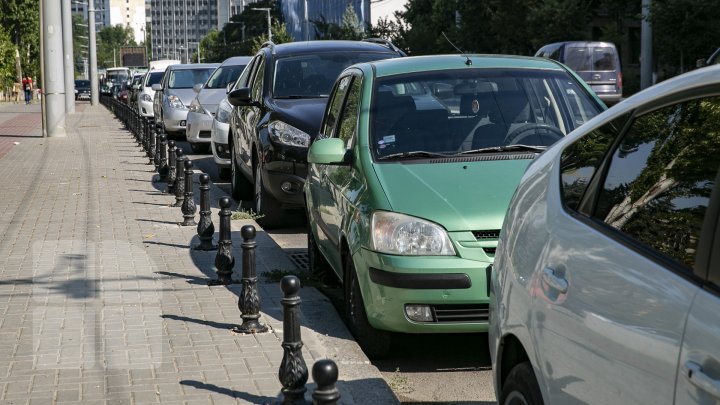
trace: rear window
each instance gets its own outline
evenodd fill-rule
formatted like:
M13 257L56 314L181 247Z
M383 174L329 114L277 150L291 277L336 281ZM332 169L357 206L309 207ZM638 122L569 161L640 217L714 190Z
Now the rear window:
M190 69L174 70L170 72L170 76L168 82L168 88L173 89L187 89L191 88L195 85L205 83L209 77L216 68L212 67L213 68Z
M616 67L615 49L611 47L567 47L565 53L565 64L572 69L576 71L609 71L616 70L617 66Z

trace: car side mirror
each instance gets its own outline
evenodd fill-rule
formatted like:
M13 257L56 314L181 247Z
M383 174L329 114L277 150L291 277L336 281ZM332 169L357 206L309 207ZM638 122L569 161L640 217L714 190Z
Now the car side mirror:
M229 103L234 106L252 106L258 104L251 100L250 88L245 87L243 88L237 89L230 92L227 97Z
M193 86L193 90L195 93L199 93L203 87L203 84L199 83Z
M333 165L345 165L349 163L349 159L346 157L347 151L344 140L337 138L326 138L324 139L316 139L309 148L307 159L309 163Z
M696 61L696 67L699 68L704 67L706 64L706 60L705 58L701 58Z
M158 83L154 84L151 86L152 90L157 92L162 90L162 85Z

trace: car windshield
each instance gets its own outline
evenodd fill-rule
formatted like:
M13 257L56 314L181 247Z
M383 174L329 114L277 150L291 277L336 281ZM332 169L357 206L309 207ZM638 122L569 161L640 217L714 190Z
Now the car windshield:
M459 71L426 72L379 78L375 83L370 113L371 131L371 144L377 159L393 157L406 158L415 157L467 155L481 153L511 151L540 151L552 144L599 113L601 108L584 88L566 72L522 69L467 69Z
M353 52L334 52L285 57L277 60L275 65L272 92L274 98L308 98L327 97L332 89L334 82L341 71L352 64L394 57L398 55L387 53Z
M90 87L90 84L89 80L76 80L75 83L75 87Z
M217 69L208 80L204 88L211 89L225 89L228 84L235 82L242 72L246 65L225 65L227 66L222 66Z
M127 72L123 71L112 71L107 73L107 80L112 83L119 84L128 80L129 76Z
M210 68L189 69L171 70L168 82L168 88L173 89L187 89L192 88L195 84L204 83L206 82L208 78L216 68L212 67Z
M148 78L147 78L145 86L150 88L153 84L157 84L160 83L164 74L164 71L157 71L159 72L154 72L150 73Z

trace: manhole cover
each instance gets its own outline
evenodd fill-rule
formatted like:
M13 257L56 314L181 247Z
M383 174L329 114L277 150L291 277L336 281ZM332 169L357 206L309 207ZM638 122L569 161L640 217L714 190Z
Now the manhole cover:
M298 250L288 253L290 260L294 263L296 267L300 270L309 271L309 263L307 251L304 249Z

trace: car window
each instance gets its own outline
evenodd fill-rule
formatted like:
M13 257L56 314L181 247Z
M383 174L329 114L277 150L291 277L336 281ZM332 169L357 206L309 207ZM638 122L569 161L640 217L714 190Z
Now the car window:
M325 137L333 137L335 129L341 109L351 81L353 76L346 76L339 80L334 90L327 108L327 112L323 123L321 127L321 134Z
M563 202L568 208L576 210L592 178L615 139L628 119L629 113L619 118L590 132L567 147L563 152L560 159L561 181L561 194Z
M257 57L250 61L250 62L243 70L235 83L233 90L246 87L248 86L248 82L254 69L256 62L258 58Z
M160 83L163 77L164 73L164 71L157 71L159 72L154 72L150 73L145 81L145 85L146 87L150 87L154 84Z
M227 85L237 80L245 67L245 65L225 65L227 66L222 66L215 70L208 80L205 88L210 89L223 89L227 87Z
M594 217L658 252L692 269L695 262L695 254L705 215L720 163L720 97L693 100L656 110L639 117L635 120L613 154L602 189L600 190Z
M592 47L593 53L593 71L611 71L616 70L615 56L615 52L614 48L608 47Z
M398 54L369 52L334 52L330 53L321 53L290 56L277 59L275 63L272 85L272 93L274 98L306 98L327 97L340 73L347 67L353 64L396 57Z
M590 48L586 47L566 47L565 56L565 64L572 69L576 71L590 71L592 64L591 60L592 56L590 52Z
M565 71L526 69L474 69L462 70L423 72L377 78L375 82L370 112L371 140L375 156L380 157L406 152L422 151L449 155L463 153L485 153L479 149L516 145L544 148L552 144L599 113L602 108L594 102L590 93Z
M173 89L190 89L195 85L201 83L205 83L216 67L210 67L212 68L189 69L171 70L168 80L168 88Z
M351 148L353 143L355 131L356 131L358 121L362 87L362 81L361 77L355 77L349 90L348 93L339 123L336 135L338 137L344 141L347 149Z
M255 70L256 72L252 80L251 95L253 100L258 101L262 100L263 92L263 86L265 74L265 57L261 56L257 63L257 67Z

